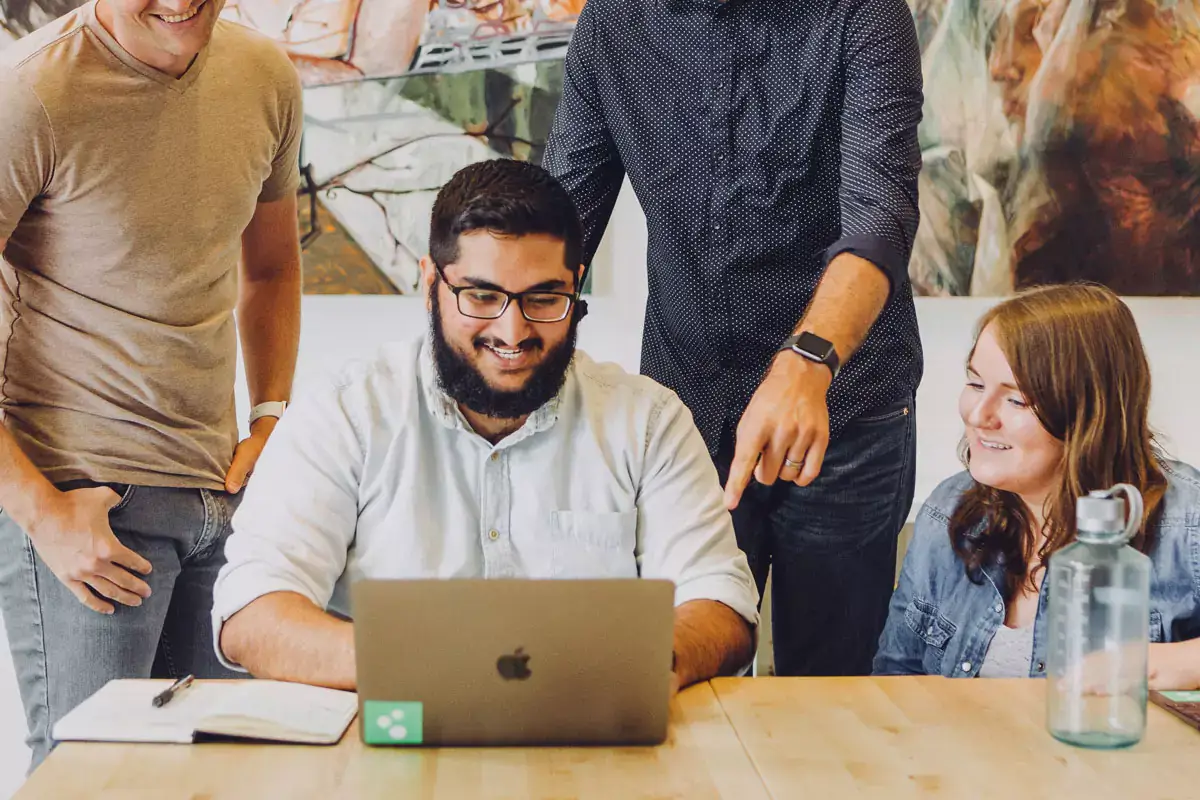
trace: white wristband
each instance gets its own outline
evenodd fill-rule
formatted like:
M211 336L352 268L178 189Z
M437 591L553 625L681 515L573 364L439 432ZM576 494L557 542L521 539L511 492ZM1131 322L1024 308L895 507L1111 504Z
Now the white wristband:
M251 426L260 418L268 416L280 418L287 406L287 401L269 401L254 406L250 413L249 422Z

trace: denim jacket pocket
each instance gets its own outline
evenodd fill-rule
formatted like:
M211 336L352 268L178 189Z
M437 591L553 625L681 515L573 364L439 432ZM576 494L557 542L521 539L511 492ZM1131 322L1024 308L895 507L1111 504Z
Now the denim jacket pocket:
M1149 619L1148 638L1151 643L1160 643L1166 641L1162 615L1159 610L1151 610Z
M919 597L913 597L905 611L905 622L912 631L926 646L922 659L926 672L934 675L941 674L941 664L947 645L957 628L955 624L940 613L936 606Z

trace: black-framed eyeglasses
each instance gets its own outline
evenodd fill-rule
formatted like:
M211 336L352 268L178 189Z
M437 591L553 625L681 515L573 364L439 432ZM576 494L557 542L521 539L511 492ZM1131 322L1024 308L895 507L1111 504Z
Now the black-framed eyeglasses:
M552 323L566 320L578 298L577 293L542 291L508 292L504 290L469 286L457 286L450 283L446 277L443 268L435 261L434 265L441 279L456 297L459 312L465 316L477 319L498 319L503 315L513 300L517 301L519 309L526 320L537 323Z

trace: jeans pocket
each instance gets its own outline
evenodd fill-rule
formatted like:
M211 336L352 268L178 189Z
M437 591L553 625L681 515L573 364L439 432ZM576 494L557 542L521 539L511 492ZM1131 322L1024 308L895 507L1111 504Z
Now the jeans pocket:
M131 484L107 484L107 486L120 495L120 499L109 511L110 515L115 514L125 508L132 499L138 486Z
M862 416L858 417L850 422L848 426L868 426L885 424L906 417L912 413L912 402L909 398Z

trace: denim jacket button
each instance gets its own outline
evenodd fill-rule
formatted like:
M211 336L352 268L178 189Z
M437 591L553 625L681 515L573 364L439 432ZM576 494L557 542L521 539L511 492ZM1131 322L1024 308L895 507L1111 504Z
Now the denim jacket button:
M961 666L962 671L966 672L970 672L971 668L971 662L965 660Z
M997 603L994 607L994 611L998 613L1002 612L1003 610L1003 606L1001 603Z
M933 626L931 624L927 630L927 634L929 635L933 635L935 630Z
M1045 667L1044 662L1040 661L1036 663L1036 671L1040 673L1044 671Z

